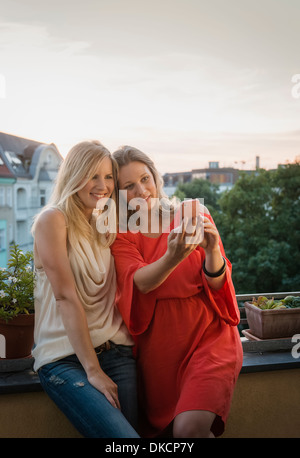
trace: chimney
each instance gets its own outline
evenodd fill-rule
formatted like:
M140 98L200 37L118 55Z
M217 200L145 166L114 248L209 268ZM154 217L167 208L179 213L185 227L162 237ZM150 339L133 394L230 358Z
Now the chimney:
M260 157L258 156L256 156L256 169L257 171L260 167Z

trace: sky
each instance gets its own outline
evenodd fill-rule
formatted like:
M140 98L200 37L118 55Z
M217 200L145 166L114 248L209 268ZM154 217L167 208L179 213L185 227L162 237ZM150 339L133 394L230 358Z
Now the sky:
M300 154L300 87L298 94L295 82L300 74L299 46L300 40L300 0L53 0L47 3L36 0L0 0L0 131L47 143L55 143L63 157L76 142L88 139L98 139L112 152L121 145L132 145L147 153L155 162L160 173L187 171L208 166L209 161L218 161L221 167L228 166L245 169L255 169L255 158L259 155L261 168L274 168L278 163L293 162Z

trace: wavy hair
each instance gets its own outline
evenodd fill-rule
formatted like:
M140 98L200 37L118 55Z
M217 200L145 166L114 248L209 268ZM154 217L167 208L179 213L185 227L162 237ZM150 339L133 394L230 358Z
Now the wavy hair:
M39 215L48 208L58 208L64 215L67 223L68 241L72 247L78 242L78 239L83 237L91 241L95 239L101 244L108 247L115 239L115 234L109 234L108 238L103 237L96 229L96 218L93 217L90 225L84 214L84 206L77 194L95 174L103 159L107 157L111 159L115 188L111 197L116 203L116 191L118 166L108 149L103 146L102 143L96 140L80 142L71 148L60 167L55 181L55 185L51 196L48 203L43 209L41 213L36 216L32 229L32 233L34 234L35 225Z
M179 203L177 198L169 198L165 193L163 189L164 182L154 163L150 157L146 154L138 149L131 146L125 145L118 148L112 155L115 160L116 160L119 171L124 166L132 162L141 162L145 164L148 168L152 175L156 186L157 193L160 205L159 206L159 212L166 210L172 213L179 207ZM131 212L129 209L128 213L128 217L130 216Z

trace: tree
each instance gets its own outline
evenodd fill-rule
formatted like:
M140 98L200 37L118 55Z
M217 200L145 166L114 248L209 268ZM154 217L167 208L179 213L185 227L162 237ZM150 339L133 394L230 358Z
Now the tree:
M250 175L243 174L231 190L223 193L219 201L220 210L215 218L216 223L223 241L227 254L233 265L233 278L237 293L249 293L287 291L297 290L299 286L300 274L299 236L300 218L300 164L296 163L280 167L275 171L269 171L261 170Z
M218 192L219 186L211 183L207 180L201 179L195 179L190 182L179 184L174 194L177 197L181 200L192 198L204 199L203 203L210 211L214 209L218 209L218 202L219 196Z
M289 292L299 290L300 276L300 160L271 171L261 170L248 174L243 172L231 190L218 194L216 186L205 180L194 180L193 182L179 185L175 195L182 199L204 197L204 203L208 208L216 224L222 239L226 253L233 266L233 279L235 287L237 293Z
M287 250L288 260L286 260L286 264L283 268L282 287L287 290L295 290L299 289L300 281L300 253L299 249L300 243L300 161L297 161L293 164L288 164L283 167L279 167L276 172L272 175L273 195L273 200L272 204L273 212L273 223L271 227L272 238L278 241L280 240L288 244L289 249Z

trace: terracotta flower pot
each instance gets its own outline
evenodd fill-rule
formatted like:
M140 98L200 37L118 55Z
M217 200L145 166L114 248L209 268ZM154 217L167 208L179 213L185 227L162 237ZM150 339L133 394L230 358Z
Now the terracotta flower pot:
M5 336L1 338L1 347L0 358L3 358L3 346L5 347L4 352L6 359L24 358L30 356L34 340L34 314L20 314L7 322L0 318L0 336Z
M263 310L249 302L244 302L248 324L252 334L262 339L268 339L290 337L296 334L300 333L300 308L273 309L267 309Z

